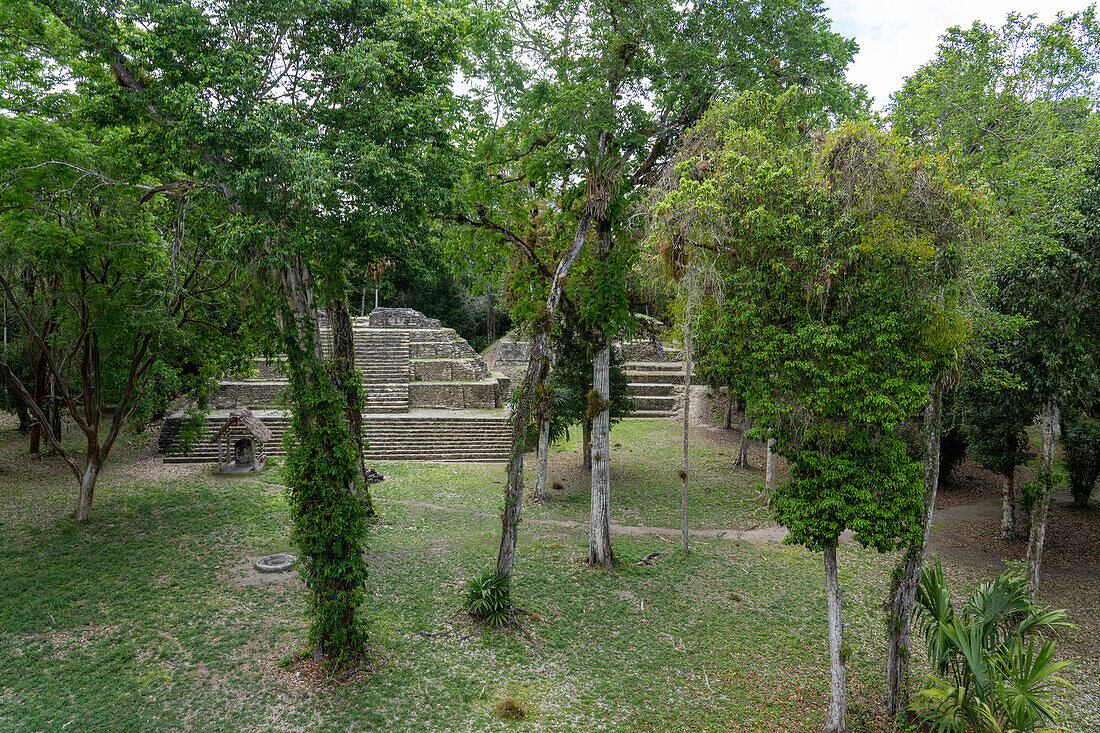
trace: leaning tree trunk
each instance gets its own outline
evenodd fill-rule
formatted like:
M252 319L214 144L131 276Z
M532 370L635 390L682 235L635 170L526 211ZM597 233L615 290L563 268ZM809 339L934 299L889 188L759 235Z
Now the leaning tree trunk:
M548 291L547 300L533 338L525 378L513 413L512 440L504 509L501 515L502 531L497 563L497 571L510 579L514 565L523 486L523 454L527 429L537 390L544 380L549 370L550 334L557 308L562 296L565 280L587 237L593 214L591 207L586 207L582 213L573 242L559 261Z
M925 410L922 431L923 455L923 470L922 475L923 493L920 542L909 548L904 559L904 566L893 592L888 623L889 639L888 643L886 707L889 715L898 716L908 708L908 670L911 621L928 542L938 485L940 457L940 441L942 429L942 389L938 380Z
M550 422L548 418L544 416L539 421L540 426L539 435L537 476L536 485L536 496L541 500L546 500L546 488L547 478Z
M335 299L328 307L332 337L333 357L335 368L332 377L337 387L345 396L346 403L345 414L348 431L355 445L360 484L358 490L368 516L375 516L367 475L365 456L366 447L362 432L363 423L362 408L365 395L362 380L356 368L353 326L347 301L341 297Z
M1042 422L1042 441L1038 491L1032 503L1029 543L1027 555L1028 572L1028 580L1033 594L1038 595L1040 586L1040 575L1041 561L1053 485L1053 469L1056 438L1055 433L1059 420L1059 410L1052 400L1048 400L1043 407L1041 418Z
M1015 499L1014 493L1015 467L1009 469L1003 478L1002 493L1002 521L1001 530L1003 539L1015 539L1016 534Z
M841 611L842 595L839 586L836 556L836 545L835 541L824 548L824 556L830 664L830 689L826 721L823 730L827 733L845 733L847 729L846 724L846 675L843 644L843 631Z

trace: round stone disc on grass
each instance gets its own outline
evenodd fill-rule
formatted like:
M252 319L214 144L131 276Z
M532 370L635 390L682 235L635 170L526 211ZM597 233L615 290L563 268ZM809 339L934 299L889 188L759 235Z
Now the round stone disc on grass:
M293 555L286 553L280 553L262 557L255 562L254 566L256 570L262 573L275 573L284 572L292 569L297 558Z

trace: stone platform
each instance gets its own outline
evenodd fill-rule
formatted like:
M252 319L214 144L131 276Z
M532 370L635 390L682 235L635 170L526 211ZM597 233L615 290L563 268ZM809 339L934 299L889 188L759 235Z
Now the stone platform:
M364 412L364 436L369 445L369 460L507 461L510 448L510 424L504 409L510 395L511 379L498 372L491 372L483 359L456 332L414 310L384 308L373 311L370 316L352 319L356 367L362 375L366 396ZM276 434L267 453L277 455L284 452L282 439L290 422L284 396L287 385L282 358L256 360L251 375L227 377L211 397L211 407L203 437L186 456L176 452L181 413L165 419L160 442L166 462L204 462L217 460L216 446L208 440L233 407L246 406ZM325 354L331 354L331 333L322 326Z

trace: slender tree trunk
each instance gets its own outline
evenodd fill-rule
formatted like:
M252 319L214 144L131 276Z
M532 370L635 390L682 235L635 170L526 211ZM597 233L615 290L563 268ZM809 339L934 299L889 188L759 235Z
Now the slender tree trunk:
M682 552L686 555L689 551L688 503L689 469L689 434L691 411L691 403L692 351L690 327L690 301L691 295L689 286L689 304L688 313L685 319L684 344L684 395L683 418L683 450L681 476L682 483L681 496L681 536Z
M768 497L773 496L777 483L777 454L774 452L775 438L768 438L766 446L765 490Z
M589 564L612 569L614 560L610 539L610 487L609 388L610 344L605 341L595 355L593 362L593 391L602 408L592 419L591 495L590 518L590 547Z
M846 673L844 655L842 617L841 613L842 595L839 586L836 556L836 546L835 542L824 547L824 557L830 663L830 690L826 721L824 727L825 733L843 733L847 732L846 721Z
M1015 500L1014 484L1016 469L1011 467L1003 478L1002 495L1002 538L1007 539L1014 539L1016 535Z
M35 366L34 371L34 389L33 398L36 405L46 406L47 384L48 380L46 356L42 354L32 362ZM36 419L32 425L29 440L29 453L37 455L40 451L41 443L45 426L41 419ZM48 407L43 413L48 416L49 411Z
M614 561L610 538L610 362L611 343L602 329L596 329L599 347L593 359L593 391L598 409L594 411L591 399L587 412L591 413L592 427L590 533L590 550L589 563L611 570ZM600 220L597 225L597 261L605 262L612 245L610 220Z
M29 411L17 394L15 401L15 410L19 420L18 431L23 434L29 433L32 424Z
M585 470L591 470L592 466L592 421L586 417L582 421L582 465Z
M360 306L360 317L365 316L366 290L365 288L361 291Z
M495 294L491 292L488 295L486 318L487 337L489 345L496 341L496 323Z
M536 486L536 494L540 500L546 500L546 488L547 478L550 422L548 418L544 416L540 421L539 441L538 452L538 462Z
M502 531L497 563L497 571L510 578L514 565L523 486L523 454L527 429L537 389L549 372L550 333L558 305L562 296L564 282L587 237L593 214L591 207L586 207L582 214L571 246L560 259L548 291L547 300L533 338L523 385L513 413L512 441L504 510L501 515Z
M942 388L938 380L925 410L922 429L923 465L922 477L923 491L921 522L921 541L907 550L901 574L894 589L888 621L889 638L888 642L886 707L889 715L900 716L908 707L908 671L911 620L927 547L938 486L942 424Z
M76 521L82 521L90 517L95 487L102 465L98 458L90 455L86 459L86 464L80 478L80 487L76 512Z
M730 386L727 393L728 395L727 406L725 412L725 422L724 427L728 430L732 429L732 419L735 397L733 388Z
M1053 468L1056 443L1056 430L1059 420L1059 410L1052 400L1048 400L1043 407L1041 418L1042 422L1042 442L1038 492L1032 503L1029 543L1027 556L1028 570L1028 580L1033 594L1038 595L1040 586L1040 572L1042 555L1053 485Z
M348 431L352 438L356 449L356 458L360 480L357 489L368 516L375 516L367 475L365 456L366 447L362 430L363 385L355 364L354 332L347 300L339 296L328 307L332 338L334 368L333 380L346 399L345 415Z
M742 421L741 434L739 442L738 452L733 465L746 468L750 467L747 456L749 444L748 431L753 427L753 420L746 415Z

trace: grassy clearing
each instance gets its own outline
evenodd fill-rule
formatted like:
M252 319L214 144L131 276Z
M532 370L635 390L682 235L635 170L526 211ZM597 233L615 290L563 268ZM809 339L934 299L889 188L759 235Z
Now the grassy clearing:
M463 582L495 558L503 476L500 466L390 464L376 493L383 517L370 531L370 598L364 617L371 636L371 672L342 683L314 684L278 662L303 645L303 588L296 578L263 583L249 570L251 557L292 549L278 469L256 478L216 479L200 469L170 478L125 480L144 471L132 455L131 471L114 470L100 488L92 521L75 527L68 518L74 489L66 477L22 484L14 470L0 476L0 727L14 731L281 730L498 731L814 731L823 715L827 685L821 557L795 547L696 541L688 558L671 552L674 546L654 535L615 539L620 571L610 576L585 567L586 530L530 520L522 526L514 594L525 610L525 632L483 629L460 612ZM886 731L879 716L884 646L880 608L891 558L849 546L840 553L850 653L853 729ZM665 421L632 421L617 428L616 522L677 526L679 497L675 474L676 425ZM703 437L695 460L702 466L692 510L700 526L739 527L756 523L755 474L719 471L731 451ZM530 505L527 519L585 521L587 493L568 448L557 455L550 476L564 482L567 490L544 506ZM509 696L527 711L523 720L499 721L492 709ZM651 551L665 552L654 568L632 564ZM3 433L0 451L18 451L12 435Z

